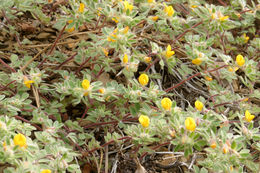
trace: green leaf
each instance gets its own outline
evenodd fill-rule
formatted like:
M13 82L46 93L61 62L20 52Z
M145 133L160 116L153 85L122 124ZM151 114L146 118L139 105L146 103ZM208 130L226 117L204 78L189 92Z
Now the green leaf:
M236 143L234 140L231 145L232 150L233 149L236 149L237 144Z

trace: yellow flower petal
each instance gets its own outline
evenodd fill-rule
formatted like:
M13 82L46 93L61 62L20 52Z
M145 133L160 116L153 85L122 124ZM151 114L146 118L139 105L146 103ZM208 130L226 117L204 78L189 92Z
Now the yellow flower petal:
M227 145L225 143L222 149L223 153L226 154L227 154L229 150Z
M129 2L128 1L124 1L124 9L125 11L129 10L131 12L133 8L133 5L129 4Z
M174 12L174 10L172 6L168 6L164 3L165 6L164 11L169 17L173 16Z
M195 105L196 109L200 111L202 111L203 107L204 107L203 103L198 100L196 100Z
M124 64L127 64L128 62L128 58L127 54L124 54L123 61Z
M129 29L129 28L130 27L126 26L123 31L124 34L127 34Z
M202 62L201 58L195 58L197 59L193 59L192 62L192 63L196 65L200 65Z
M170 58L173 54L174 56L175 52L171 50L171 45L168 45L167 47L165 56L168 58Z
M195 131L196 126L195 121L192 117L187 117L185 121L185 126L187 130L191 131Z
M217 145L216 142L212 142L210 145L211 148L214 149L215 149Z
M144 74L141 74L138 79L139 83L144 86L148 84L149 80L149 79L148 75Z
M247 122L251 122L255 117L255 116L251 114L247 109L245 112L245 118Z
M14 145L18 145L20 147L25 147L26 148L27 147L26 138L24 135L19 133L20 134L15 135L13 140L14 144Z
M113 17L112 20L116 23L120 22L118 21L119 17Z
M243 34L244 42L247 43L249 39L249 38L246 34L246 33Z
M75 27L70 28L66 30L69 32L73 32L75 29Z
M223 22L224 21L230 18L228 17L230 16L222 16L224 17L220 17L219 20Z
M103 53L104 51L105 56L108 56L109 53L107 49L103 48Z
M104 94L105 90L106 89L103 88L99 89L99 93Z
M162 104L163 109L168 110L170 110L172 105L172 103L171 99L167 98L163 98L161 101L161 106Z
M147 127L149 126L150 120L148 116L142 115L139 117L139 121L142 126L146 128Z
M147 63L150 63L152 59L151 57L144 57L144 61Z
M246 63L245 62L244 58L240 53L238 56L237 54L236 61L237 65L242 66Z
M153 15L152 20L156 22L159 18L158 16L154 16Z
M33 80L29 80L25 75L24 77L24 85L28 88L30 89L31 88L31 84L35 82Z
M85 78L82 82L82 86L86 91L90 86L90 81L86 79Z
M213 79L211 77L207 76L205 76L205 79L208 81L212 81Z
M47 169L45 169L40 172L42 173L51 173L51 170Z
M80 3L80 5L78 10L81 14L82 13L84 12L85 4L84 3Z

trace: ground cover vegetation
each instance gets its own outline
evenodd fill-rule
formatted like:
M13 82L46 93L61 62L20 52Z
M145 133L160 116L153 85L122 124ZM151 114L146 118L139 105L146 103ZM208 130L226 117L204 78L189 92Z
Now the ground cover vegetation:
M89 173L94 172L114 173L175 172L215 173L220 172L259 172L260 139L259 126L260 99L259 82L259 53L260 43L259 34L260 6L258 0L86 0L1 0L0 5L0 151L0 172L9 173L44 173L77 172Z

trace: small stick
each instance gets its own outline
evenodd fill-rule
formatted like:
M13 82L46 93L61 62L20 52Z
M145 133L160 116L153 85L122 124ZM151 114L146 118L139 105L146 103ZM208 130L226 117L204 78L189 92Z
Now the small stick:
M186 33L191 31L191 29L196 27L202 24L204 22L202 21L194 25L190 28L186 30L175 39L172 43L173 44L178 40L183 37Z
M55 68L55 70L57 70L65 64L73 59L77 54L76 52L75 54L74 54L66 60L60 64L60 65Z
M30 64L44 52L48 49L50 45L47 46L37 54L24 65L21 69L21 71L24 71L27 67L29 64Z
M106 146L105 149L105 173L108 173L108 146Z
M197 76L200 76L201 75L200 71L199 73L197 73L185 79L179 83L165 90L165 92L168 92L180 86L186 82L187 81L188 81ZM222 66L221 66L217 68L207 71L204 72L206 73L210 73L218 70L225 67L230 66L228 65L224 65Z
M14 116L14 117L19 120L21 120L32 125L32 126L36 127L37 130L42 131L42 128L35 124L34 124L27 120L17 115Z
M16 73L16 70L11 67L7 64L0 58L0 61L2 64L13 72Z
M56 46L58 41L61 37L61 36L65 30L65 29L67 25L66 23L60 32L58 36L52 46L50 51L49 51L48 55L52 54L53 51ZM42 64L46 62L47 60L47 58L46 58L37 66L38 68L42 66Z
M17 81L16 80L9 82L9 83L0 89L0 91L2 91L6 89L7 89L8 86L13 83Z

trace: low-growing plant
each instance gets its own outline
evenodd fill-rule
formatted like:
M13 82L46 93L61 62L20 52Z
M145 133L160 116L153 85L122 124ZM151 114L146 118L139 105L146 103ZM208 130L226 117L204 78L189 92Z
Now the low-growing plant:
M259 172L259 166L259 102L260 96L259 87L259 50L260 44L259 33L260 7L258 1L248 0L215 1L175 0L70 0L65 2L40 0L34 1L25 1L7 0L0 3L1 14L0 39L8 35L15 38L10 41L19 43L8 49L0 50L1 71L0 76L0 162L5 173L18 172L39 172L43 173L58 172L80 172L90 166L98 172L123 172L118 164L120 153L127 152L132 160L138 160L137 164L145 164L145 157L166 146L173 155L177 153L186 158L186 162L180 161L186 172ZM47 40L47 44L42 44L38 41L27 39L25 34L19 31L16 21L25 19L41 22L40 26L56 29L57 33L54 40Z

